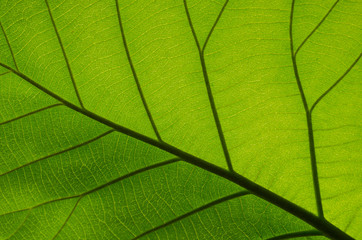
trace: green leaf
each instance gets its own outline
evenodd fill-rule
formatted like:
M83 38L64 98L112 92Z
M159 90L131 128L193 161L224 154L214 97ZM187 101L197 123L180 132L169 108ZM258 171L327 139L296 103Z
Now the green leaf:
M361 2L346 0L296 0L282 1L246 0L122 1L90 0L78 1L0 1L0 239L282 239L361 239L361 233L361 110L360 80L361 76Z

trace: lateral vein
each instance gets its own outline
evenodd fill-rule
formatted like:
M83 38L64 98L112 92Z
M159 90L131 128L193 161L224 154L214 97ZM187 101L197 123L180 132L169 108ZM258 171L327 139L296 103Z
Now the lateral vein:
M0 76L6 75L7 74L11 72L12 71L6 71L8 72L1 73Z
M111 133L115 131L113 129L106 132L91 139L79 144L73 146L58 152L50 154L46 156L42 157L38 159L27 163L23 165L17 167L11 170L4 173L0 174L0 178L1 177L17 170L25 167L36 163L49 158L62 154L86 145L91 143L102 138Z
M82 197L83 196L79 197L75 204L70 213L60 228L57 232L52 239L54 240L60 233L63 229L73 214L79 203L82 198Z
M343 73L341 77L337 79L337 81L321 95L315 102L312 106L310 110L310 112L312 112L319 102L329 93L341 82L344 78L353 68L358 62L360 59L362 55L362 53L360 53L360 54L347 70Z
M336 0L336 1L329 10L326 14L322 19L311 32L303 41L299 46L295 52L294 55L296 56L300 50L303 46L315 32L322 24L326 19L328 16L332 11L340 0Z
M100 190L106 187L110 186L123 180L131 177L144 172L157 168L164 166L181 161L181 159L177 158L173 158L168 160L139 169L122 176L115 179L111 181L101 185L83 193L65 197L60 198L47 201L31 207L17 210L1 214L0 213L0 217L6 215L15 213L29 210L54 202L80 197L80 198Z
M294 73L297 84L299 91L303 104L306 116L308 131L309 147L311 163L312 176L313 180L313 184L318 215L320 218L324 219L323 207L322 202L319 182L317 165L313 130L312 117L311 113L309 109L306 97L303 89L298 70L296 59L294 52L293 33L293 20L294 14L295 0L292 0L291 8L290 21L289 31L290 39L290 47Z
M218 114L214 98L210 84L209 78L205 61L204 53L207 43L210 38L212 33L216 26L216 25L220 18L229 0L227 0L223 6L215 22L206 39L205 43L202 48L201 48L194 28L192 22L190 14L188 8L186 0L184 0L184 4L185 10L190 27L199 53L200 62L201 62L202 69L204 80L206 87L209 101L213 115L215 124L216 126L223 151L228 168L232 172L234 172L230 156L221 124Z
M219 13L209 33L208 34L201 51L204 52L207 44L214 30L222 15L229 1L230 0L226 0Z
M55 32L61 49L62 51L63 56L66 63L67 68L73 85L74 90L78 99L79 103L82 108L84 108L83 102L82 102L79 91L78 90L77 85L74 78L70 65L67 55L65 51L64 46L61 39L60 35L58 31L52 14L48 0L45 0L50 18Z
M137 86L138 91L147 114L150 122L155 133L159 141L163 141L162 140L161 136L157 128L154 120L151 113L141 87L132 59L129 50L127 43L125 34L121 18L121 16L119 8L119 1L115 0L116 4L117 12L118 19L121 33L124 47L127 57L131 70Z
M285 234L270 238L266 239L269 240L277 240L288 239L304 237L313 236L320 236L324 235L319 231L315 230L311 230L309 231L302 231L290 233Z
M7 65L0 62L0 66L1 66L11 71L41 91L56 99L75 111L112 128L119 132L170 153L193 165L219 176L248 190L256 196L269 202L274 205L279 207L306 222L322 232L327 236L328 236L340 239L352 240L353 238L326 220L318 217L312 213L269 190L253 182L247 178L235 172L231 172L204 160L164 142L160 142L156 140L127 128L123 126L102 117L85 109L80 108L72 103L66 100L39 84L22 73L14 69Z
M27 220L31 214L31 211L29 211L22 222L21 223L17 228L7 239L8 240L12 238L24 225Z
M57 106L62 106L63 104L61 103L57 103L59 104L55 104L44 107L40 109L35 110L31 112L25 114L14 118L12 119L10 119L0 123L0 126L6 124L23 118L37 113L41 112L45 110L50 109Z
M133 240L139 239L151 233L168 226L172 224L190 216L197 213L214 206L233 199L250 194L248 191L242 191L235 193L218 199L195 209L186 213L163 224L153 228L139 235L132 239Z
M3 33L9 49L13 60L13 62L15 66L16 70L20 71L19 70L17 63L15 59L15 56L13 52L12 48L10 44L10 42L8 38L4 28L3 27L2 23L0 21L0 27Z

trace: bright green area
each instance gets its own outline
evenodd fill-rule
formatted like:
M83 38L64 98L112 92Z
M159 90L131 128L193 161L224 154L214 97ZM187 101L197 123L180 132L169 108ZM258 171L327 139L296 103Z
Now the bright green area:
M145 142L146 137L161 141L224 169L228 169L227 159L229 155L234 171L316 215L323 208L324 218L354 238L362 238L362 213L361 78L362 3L357 1L337 0L320 1L310 0L253 0L237 1L207 0L111 1L111 0L0 1L0 239L206 239L267 239L288 234L299 236L311 234L301 239L325 239L311 226L289 213L220 176L186 162L179 157ZM143 135L138 140L74 109L83 107L89 112ZM310 143L314 139L315 169L311 167ZM316 204L316 186L322 200ZM311 114L309 126L305 114Z

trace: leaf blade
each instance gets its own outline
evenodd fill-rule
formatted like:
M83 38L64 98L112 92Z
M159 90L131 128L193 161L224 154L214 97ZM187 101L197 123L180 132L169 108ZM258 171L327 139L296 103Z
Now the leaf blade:
M53 2L37 3L30 7L16 3L2 3L1 17L2 29L0 42L1 54L1 76L0 107L6 111L1 116L1 151L7 150L1 161L3 173L0 177L3 203L0 207L5 214L0 217L6 224L0 230L1 238L69 238L69 236L123 238L141 237L150 238L199 238L222 237L261 239L319 230L331 238L352 239L347 233L358 236L358 194L350 188L360 186L351 173L358 175L357 161L359 152L350 147L360 144L356 111L340 108L347 91L353 103L359 103L356 81L360 72L358 58L345 69L340 68L315 86L307 81L318 77L304 61L328 50L323 46L325 30L329 32L336 18L355 3L333 1L325 14L320 10L312 32L304 31L295 35L298 41L305 39L298 48L298 60L293 52L293 64L288 59L290 43L286 36L295 34L287 31L290 2L235 2L195 3L190 0L189 19L185 18L184 5L170 1L142 5L142 1L127 4L103 1L74 4L69 0L57 5ZM308 151L308 133L315 143L314 163L322 174L313 177L321 182L321 194L326 216L332 223L314 215L312 175L305 156ZM297 66L300 70L299 85L305 91L304 104L315 101L311 109L304 109L309 116L307 128L297 87L289 82ZM25 6L24 15L36 28L19 38L19 30L31 28L13 20ZM62 87L67 83L80 83L79 90L88 109L80 108L70 86ZM349 159L342 174L333 175L340 160L339 155L332 155L341 148ZM240 190L241 185L254 195L240 201L228 199ZM322 62L314 65L325 73L325 65L335 66L327 58L321 58ZM358 29L352 24L341 31L358 37ZM192 31L200 52L192 46L195 42L187 24L190 19L196 19ZM348 188L344 193L333 191L331 182ZM342 121L327 115L332 111L345 113ZM289 226L281 228L281 221L270 216L284 216ZM182 162L169 165L167 159L177 156L182 158ZM196 6L212 6L209 16ZM357 42L352 39L348 52L357 49ZM309 5L306 1L295 6L297 11ZM343 214L343 208L356 210L354 214ZM332 56L342 56L344 52L336 48ZM53 214L52 209L65 209L61 215ZM225 170L223 151L231 171ZM311 112L318 103L318 110L313 113L313 130ZM298 16L299 23L310 19ZM28 231L37 227L48 231ZM352 62L353 53L344 58ZM334 37L330 44L338 43L339 39ZM53 82L55 72L60 81ZM14 227L8 226L18 218ZM309 49L318 49L316 55ZM352 128L353 134L344 134ZM222 230L213 226L219 223ZM332 136L340 136L336 142ZM195 36L200 34L201 43ZM327 118L329 126L323 123ZM231 223L233 228L225 227Z

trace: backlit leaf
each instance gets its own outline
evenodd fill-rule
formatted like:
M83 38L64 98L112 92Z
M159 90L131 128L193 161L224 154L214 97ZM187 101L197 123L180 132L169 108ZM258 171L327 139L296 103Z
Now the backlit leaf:
M11 1L1 0L0 5L0 239L292 239L361 239L361 188L361 62L361 1L341 0L243 0L157 0L153 1L95 0L72 1L38 0Z

